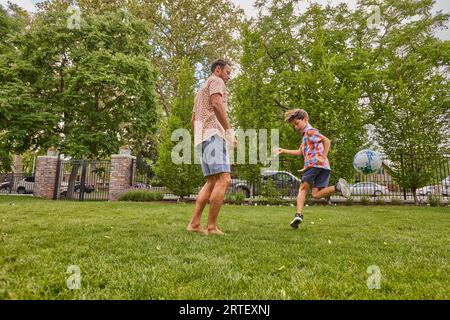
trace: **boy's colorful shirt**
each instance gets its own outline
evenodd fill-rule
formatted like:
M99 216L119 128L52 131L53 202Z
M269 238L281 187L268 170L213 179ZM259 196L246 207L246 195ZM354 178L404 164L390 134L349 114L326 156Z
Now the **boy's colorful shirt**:
M309 123L303 131L302 143L300 147L304 158L304 169L312 168L313 167L326 169L331 170L330 165L328 159L325 160L325 162L319 162L317 158L317 154L323 156L324 146L322 142L325 138L315 127L314 129Z

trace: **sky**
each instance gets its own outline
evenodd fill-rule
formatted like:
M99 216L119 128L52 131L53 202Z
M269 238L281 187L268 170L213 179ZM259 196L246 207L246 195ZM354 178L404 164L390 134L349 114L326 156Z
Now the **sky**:
M233 2L244 10L247 16L254 17L258 14L255 8L253 8L253 0L230 0ZM11 2L19 5L29 11L35 11L35 4L42 0L10 0ZM318 3L325 4L330 2L334 5L344 2L349 4L350 8L355 8L356 6L357 0L310 0ZM436 0L435 10L441 10L446 13L450 12L450 0ZM450 22L447 25L449 29L437 32L437 35L442 39L446 40L450 40ZM7 4L8 0L0 0L0 4L5 5ZM305 7L307 2L305 1Z

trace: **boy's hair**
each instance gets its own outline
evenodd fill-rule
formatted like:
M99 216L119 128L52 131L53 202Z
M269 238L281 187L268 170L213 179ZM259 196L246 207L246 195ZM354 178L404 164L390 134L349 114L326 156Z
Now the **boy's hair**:
M294 110L290 110L285 113L285 120L288 124L289 123L297 119L302 120L306 118L309 118L308 114L305 110L301 109L292 109Z

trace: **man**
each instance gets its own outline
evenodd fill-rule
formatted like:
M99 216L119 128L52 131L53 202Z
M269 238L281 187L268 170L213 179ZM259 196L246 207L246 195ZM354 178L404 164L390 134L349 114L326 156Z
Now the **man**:
M230 78L231 72L231 68L230 64L223 60L217 60L212 64L211 69L212 74L200 88L195 98L195 103L192 118L192 123L195 133L195 143L196 149L201 155L202 171L207 180L197 197L195 211L189 224L187 230L191 232L197 232L212 235L224 235L225 233L220 230L217 224L218 215L221 207L228 187L231 181L231 172L230 161L227 146L227 139L235 149L237 145L227 114L228 109L227 104L227 91L226 84ZM201 220L202 212L209 200L210 207L207 225L205 229L201 229Z

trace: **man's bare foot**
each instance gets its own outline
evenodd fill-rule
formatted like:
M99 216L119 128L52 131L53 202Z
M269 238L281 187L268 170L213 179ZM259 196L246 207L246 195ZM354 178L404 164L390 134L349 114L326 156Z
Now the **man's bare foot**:
M215 235L222 236L227 234L217 228L215 229L208 229L208 235Z
M206 232L206 230L202 229L200 225L196 226L192 226L190 223L187 227L187 230L188 232L199 233L205 234Z

